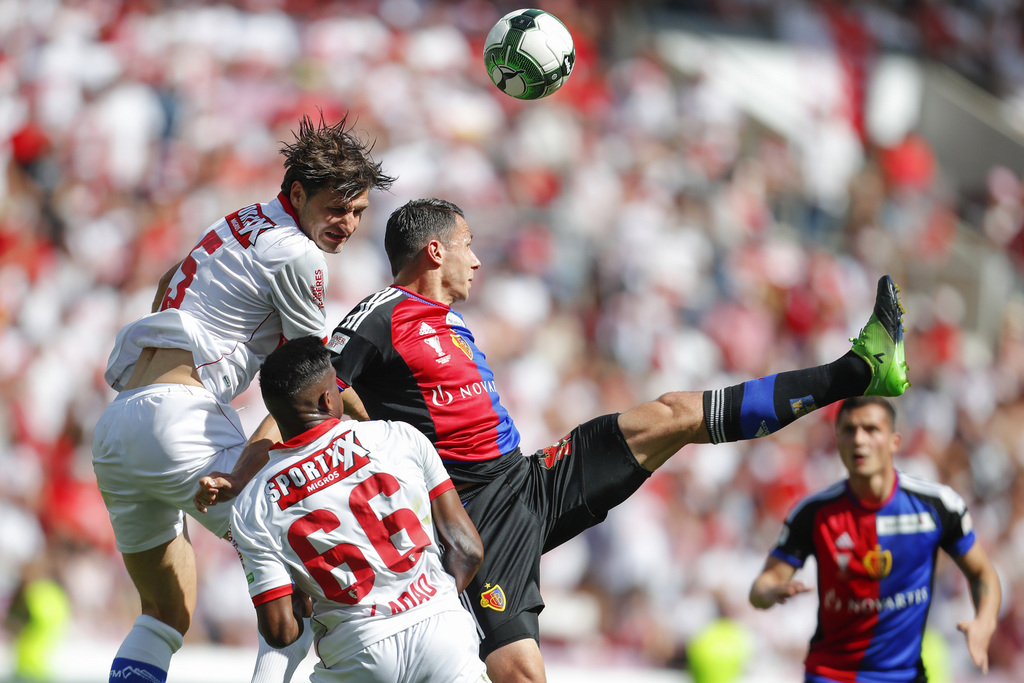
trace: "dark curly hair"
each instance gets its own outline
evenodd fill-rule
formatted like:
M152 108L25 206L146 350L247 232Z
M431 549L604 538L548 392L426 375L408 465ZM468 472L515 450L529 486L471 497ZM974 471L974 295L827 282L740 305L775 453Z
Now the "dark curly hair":
M281 186L282 193L288 196L294 182L299 181L308 196L313 196L326 189L338 192L345 201L350 201L363 192L374 188L385 190L390 188L396 178L382 173L381 164L374 162L370 154L374 143L360 140L347 125L347 115L334 125L327 125L321 112L318 126L307 114L302 117L293 143L284 145L280 151L285 158L284 165L286 170Z
M323 379L331 368L330 355L322 340L312 336L304 336L287 342L270 354L261 366L260 379L260 389L267 406L287 404L296 396Z

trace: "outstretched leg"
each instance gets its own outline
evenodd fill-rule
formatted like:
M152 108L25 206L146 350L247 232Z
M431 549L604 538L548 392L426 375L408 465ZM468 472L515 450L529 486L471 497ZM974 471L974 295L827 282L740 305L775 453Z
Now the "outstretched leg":
M643 404L619 416L619 425L637 461L648 470L655 470L687 444L747 440L770 434L818 408L848 397L863 395L899 396L909 387L903 341L902 307L898 298L898 288L887 274L879 280L872 316L856 338L850 351L835 362L813 368L784 372L714 391L669 393L652 402Z

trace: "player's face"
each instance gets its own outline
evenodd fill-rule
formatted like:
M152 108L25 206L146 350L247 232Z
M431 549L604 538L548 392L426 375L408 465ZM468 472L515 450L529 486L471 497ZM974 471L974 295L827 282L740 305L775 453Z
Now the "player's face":
M339 253L347 240L358 228L362 214L369 205L368 190L347 202L334 190L323 190L313 195L308 195L297 181L293 185L289 198L298 215L300 228L321 250L327 253Z
M472 234L465 220L460 216L456 216L457 224L450 243L444 247L444 257L441 269L443 290L451 303L464 300L468 298L474 271L480 267L481 263L471 248Z
M878 405L866 405L844 412L836 426L838 449L844 465L848 471L851 478L869 478L875 475L885 473L893 468L893 456L899 445L900 435L894 432L884 408Z

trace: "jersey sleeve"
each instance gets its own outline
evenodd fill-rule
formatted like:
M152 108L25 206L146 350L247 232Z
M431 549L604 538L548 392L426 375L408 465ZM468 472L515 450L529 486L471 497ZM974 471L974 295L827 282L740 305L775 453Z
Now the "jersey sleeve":
M357 333L339 325L334 330L327 343L327 348L332 354L332 363L337 374L339 385L342 389L350 388L365 371L379 361L380 354L377 348L366 339Z
M940 488L936 501L936 510L941 525L942 533L940 544L944 551L954 557L959 557L968 552L975 542L976 537L974 532L972 519L964 500L959 494L950 487L944 485Z
M249 593L255 606L292 593L292 578L280 550L280 540L275 540L263 526L254 520L264 519L265 515L260 514L252 496L246 496L237 500L232 511L230 538L239 555L247 581Z
M271 286L271 300L281 319L283 336L288 340L310 335L322 339L327 339L326 316L324 308L324 294L327 288L327 266L322 253L314 247L305 249L293 258L284 263L274 274Z
M802 568L808 556L814 553L813 535L814 512L818 507L801 503L791 511L784 523L776 544L770 554L796 568Z

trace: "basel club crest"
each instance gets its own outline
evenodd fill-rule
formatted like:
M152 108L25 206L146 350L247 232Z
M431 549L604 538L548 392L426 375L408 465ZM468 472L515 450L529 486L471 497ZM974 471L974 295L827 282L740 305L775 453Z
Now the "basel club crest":
M862 563L871 579L879 580L885 578L890 574L892 567L892 554L890 550L882 550L880 545L876 545L874 549L866 553L862 561Z
M505 610L506 605L506 601L504 593L499 585L495 585L494 587L484 591L481 595L480 607L493 609L500 612ZM485 584L485 588L491 585Z

